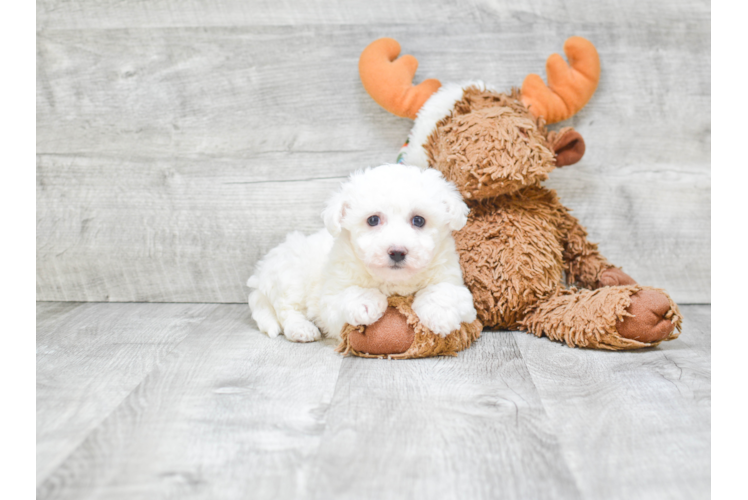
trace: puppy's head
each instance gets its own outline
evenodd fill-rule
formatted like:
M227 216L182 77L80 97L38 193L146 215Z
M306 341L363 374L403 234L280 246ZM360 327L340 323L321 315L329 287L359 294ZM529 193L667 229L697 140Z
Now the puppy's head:
M372 276L380 280L394 283L407 280L427 268L437 254L451 238L452 231L461 229L466 223L469 210L455 186L444 179L439 171L403 165L385 165L356 172L343 184L342 189L331 198L323 214L323 218L328 231L335 237L345 238L350 244L356 256Z

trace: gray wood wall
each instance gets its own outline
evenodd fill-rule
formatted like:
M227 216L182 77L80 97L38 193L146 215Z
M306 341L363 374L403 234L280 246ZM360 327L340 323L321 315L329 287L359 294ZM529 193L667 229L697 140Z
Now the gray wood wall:
M382 111L361 88L357 72L358 54L371 40L391 35L421 61L417 78L438 77L444 82L478 78L505 89L520 84L528 72L544 73L544 60L572 34L587 37L597 45L602 61L602 80L590 104L569 122L586 137L587 153L581 164L554 172L548 183L583 222L608 258L644 284L665 287L681 303L710 303L710 5L709 1L617 2L612 0L460 1L431 0L366 2L287 0L80 1L40 0L37 4L37 292L38 300L94 301L244 302L247 291L244 285L257 260L294 228L310 232L322 227L319 215L326 197L353 169L393 161L412 123Z

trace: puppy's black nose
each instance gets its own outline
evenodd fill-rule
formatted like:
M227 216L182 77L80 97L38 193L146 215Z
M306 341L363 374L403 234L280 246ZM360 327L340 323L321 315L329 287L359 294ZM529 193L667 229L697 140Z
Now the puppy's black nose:
M404 260L407 253L407 251L403 249L392 249L388 251L391 260L397 263L402 261Z

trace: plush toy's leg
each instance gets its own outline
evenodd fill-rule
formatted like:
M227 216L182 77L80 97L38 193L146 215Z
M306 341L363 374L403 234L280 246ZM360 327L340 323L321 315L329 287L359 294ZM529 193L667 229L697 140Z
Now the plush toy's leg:
M679 335L681 319L677 306L663 290L635 285L605 287L595 290L558 289L557 293L539 301L522 321L522 327L538 336L545 335L554 340L564 341L570 346L623 350L654 346L665 340L671 340Z
M608 282L603 282L605 273L618 270L603 257L598 250L597 244L588 241L586 231L582 225L562 207L563 215L561 230L565 233L563 258L568 284L579 287L595 289L601 286L617 284L621 285L636 284L632 279L628 282L624 280L618 283Z
M595 289L606 286L627 285L635 285L636 281L620 269L607 261L598 250L597 244L590 242L587 238L587 232L577 219L568 213L567 209L559 204L561 215L559 227L564 236L562 240L564 247L563 257L565 270L567 275L567 284L585 288Z

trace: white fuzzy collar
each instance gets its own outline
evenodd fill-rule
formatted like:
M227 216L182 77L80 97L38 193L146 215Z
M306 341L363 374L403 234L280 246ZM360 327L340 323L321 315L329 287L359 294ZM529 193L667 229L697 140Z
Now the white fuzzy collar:
M493 88L486 86L484 82L476 80L459 84L451 83L444 85L427 100L418 112L407 142L400 151L396 162L428 169L429 165L425 147L428 138L435 129L438 122L451 114L456 103L462 99L465 89L469 87L475 87L481 90L494 90Z

